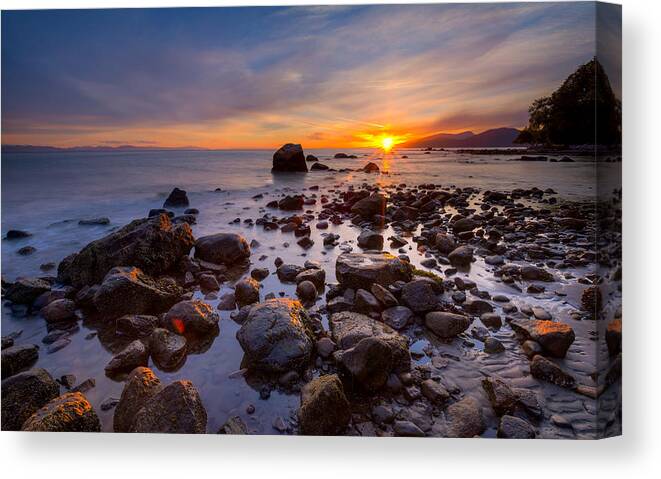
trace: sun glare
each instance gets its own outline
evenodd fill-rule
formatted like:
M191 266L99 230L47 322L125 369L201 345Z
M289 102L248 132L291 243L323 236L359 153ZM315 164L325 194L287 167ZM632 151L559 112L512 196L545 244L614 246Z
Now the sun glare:
M394 141L392 137L387 136L382 138L381 143L381 147L382 147L384 151L390 151L394 145Z

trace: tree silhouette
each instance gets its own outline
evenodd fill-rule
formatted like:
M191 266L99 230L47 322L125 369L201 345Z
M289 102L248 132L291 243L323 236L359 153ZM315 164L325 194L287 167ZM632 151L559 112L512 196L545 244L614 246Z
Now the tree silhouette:
M616 98L604 69L595 57L589 62L582 65L564 81L562 85L548 97L536 99L529 108L529 124L521 132L514 142L518 143L557 145L600 144L607 145L621 144L621 102Z

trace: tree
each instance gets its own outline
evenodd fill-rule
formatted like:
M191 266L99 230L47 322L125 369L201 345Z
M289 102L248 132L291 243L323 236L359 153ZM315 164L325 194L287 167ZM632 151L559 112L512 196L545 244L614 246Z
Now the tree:
M607 76L597 59L593 58L590 62L582 65L564 81L560 87L548 97L536 99L529 108L529 122L527 127L523 129L514 142L519 143L557 145L600 144L609 145L621 143L621 103L614 94Z

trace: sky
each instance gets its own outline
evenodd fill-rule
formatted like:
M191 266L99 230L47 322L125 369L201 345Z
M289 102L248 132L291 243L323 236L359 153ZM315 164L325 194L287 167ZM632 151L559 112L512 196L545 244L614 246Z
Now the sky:
M549 94L580 65L589 61L596 51L594 2L542 3L277 7L235 8L2 11L2 143L62 146L133 144L139 146L195 146L209 148L272 148L287 142L300 143L309 148L374 146L386 135L399 142L441 132L481 131L500 126L521 127L527 123L527 108L534 99ZM610 80L619 97L621 88L619 78ZM599 17L610 18L614 15L601 12ZM609 22L613 29L619 28L618 22ZM606 38L619 38L617 31Z

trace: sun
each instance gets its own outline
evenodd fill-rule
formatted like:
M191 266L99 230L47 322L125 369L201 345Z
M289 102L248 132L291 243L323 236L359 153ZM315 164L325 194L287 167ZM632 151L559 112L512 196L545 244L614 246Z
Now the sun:
M381 139L381 146L384 151L390 151L394 145L394 140L391 136L386 136Z

